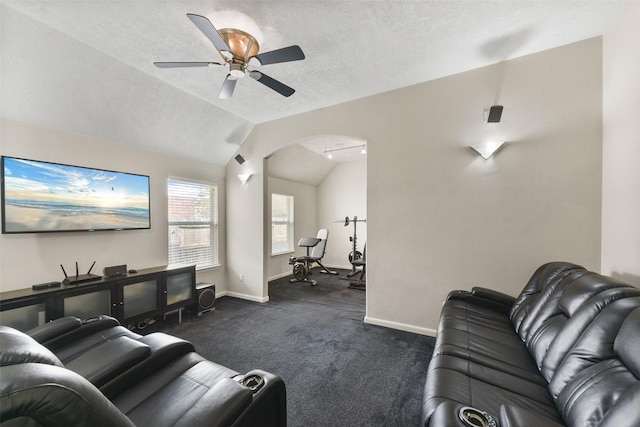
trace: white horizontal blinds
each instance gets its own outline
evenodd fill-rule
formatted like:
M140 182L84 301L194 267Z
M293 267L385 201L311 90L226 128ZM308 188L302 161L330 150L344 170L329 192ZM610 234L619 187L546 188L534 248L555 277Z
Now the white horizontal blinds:
M190 181L178 178L169 178L168 183L168 258L169 264L195 264L197 269L202 269L219 265L218 242L218 189L216 184Z
M293 251L294 247L293 243L294 219L294 200L293 196L284 195L272 193L272 255Z

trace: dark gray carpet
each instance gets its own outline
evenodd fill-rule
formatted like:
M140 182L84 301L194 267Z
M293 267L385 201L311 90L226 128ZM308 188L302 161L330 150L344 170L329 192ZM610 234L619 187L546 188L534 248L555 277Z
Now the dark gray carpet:
M433 350L433 338L371 325L364 324L366 291L348 289L348 283L335 276L319 274L315 269L313 277L320 283L315 287L302 283L289 284L287 277L269 284L270 302L261 304L229 297L217 299L215 310L200 317L193 315L183 316L183 324L178 324L174 316L148 327L144 332L161 331L189 340L204 357L242 373L257 368L279 375L286 383L288 423L290 427L391 426L405 427L419 425L423 388L427 366Z

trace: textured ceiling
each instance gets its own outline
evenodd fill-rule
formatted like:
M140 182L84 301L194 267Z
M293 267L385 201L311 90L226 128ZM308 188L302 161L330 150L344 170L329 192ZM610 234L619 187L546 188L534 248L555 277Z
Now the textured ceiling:
M140 0L2 0L2 76L3 116L222 165L226 164L255 124L419 83L603 34L628 1L530 0L321 1L162 1ZM239 80L232 100L216 99L227 71L222 68L157 69L153 61L219 61L219 56L209 41L186 16L186 12L207 16L217 28L240 27L257 37L263 52L298 43L307 56L304 61L258 67L267 74L297 90L287 99L251 79ZM330 142L315 141L315 152L321 152Z

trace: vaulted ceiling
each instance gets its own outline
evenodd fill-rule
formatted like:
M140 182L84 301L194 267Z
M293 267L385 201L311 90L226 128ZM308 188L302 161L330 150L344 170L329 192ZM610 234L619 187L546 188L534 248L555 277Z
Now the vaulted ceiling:
M256 124L373 95L563 45L603 34L629 1L565 0L546 1L532 0L299 1L265 0L258 1L44 0L3 0L1 10L2 34L2 116L224 166ZM261 71L297 90L291 97L284 97L252 79L239 79L232 99L218 100L218 93L228 71L222 67L158 69L153 61L221 61L218 53L203 33L186 16L187 12L205 16L218 28L237 27L257 37L261 53L297 43L305 53L306 60L258 67ZM332 143L324 138L307 141L306 148L319 153Z

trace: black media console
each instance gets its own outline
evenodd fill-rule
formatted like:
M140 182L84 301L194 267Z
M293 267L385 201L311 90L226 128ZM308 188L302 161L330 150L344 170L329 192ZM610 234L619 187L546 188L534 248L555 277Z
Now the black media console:
M73 284L62 283L58 286L36 290L29 288L0 293L0 324L13 327L20 330L26 330L60 317L72 315L84 319L103 314L108 314L118 319L122 325L134 324L139 321L191 306L195 307L197 302L196 293L196 279L195 266L164 266L139 270L135 273L112 277L101 277L97 276L96 280Z

